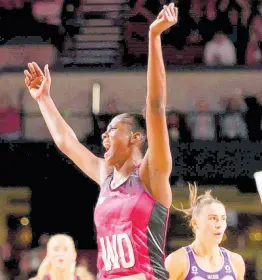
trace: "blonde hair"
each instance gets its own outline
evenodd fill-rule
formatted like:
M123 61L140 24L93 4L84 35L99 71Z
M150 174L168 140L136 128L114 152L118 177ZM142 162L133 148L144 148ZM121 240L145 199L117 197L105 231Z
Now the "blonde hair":
M184 209L182 202L181 204L181 208L177 208L173 206L173 208L185 214L185 217L188 221L191 228L193 228L192 219L193 218L200 213L201 210L204 206L209 205L213 203L217 203L222 205L225 207L223 203L216 198L212 196L211 192L213 192L211 190L207 190L204 194L198 196L198 189L196 183L192 184L188 183L189 189L189 208Z
M44 277L45 276L49 274L51 270L51 265L47 257L46 256L40 265L38 269L37 275L37 279L40 278L38 279L43 279Z
M37 276L37 278L42 279L51 272L51 265L50 261L47 256L46 256L40 265L38 269ZM60 237L67 238L71 242L74 249L75 251L75 245L74 241L72 237L66 234L56 234L52 236L51 237L48 241L47 246L47 251L51 243L51 241L57 238L62 238ZM76 266L76 262L75 260L72 264L72 272L75 272Z

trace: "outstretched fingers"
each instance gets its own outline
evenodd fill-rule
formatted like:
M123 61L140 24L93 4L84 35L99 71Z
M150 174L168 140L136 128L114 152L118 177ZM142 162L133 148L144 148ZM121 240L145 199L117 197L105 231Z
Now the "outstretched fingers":
M25 70L24 73L26 78L30 81L33 79L32 75L30 74L28 70Z
M32 76L33 79L37 77L37 73L32 63L28 63L28 67Z
M30 83L31 83L29 78L27 77L25 77L25 83L27 87L30 87Z
M33 62L32 61L32 65L34 69L36 74L38 75L36 76L44 76L43 72L42 71L38 65L37 63Z
M48 65L49 64L45 65L44 69L45 75L45 77L49 82L51 79L49 68Z

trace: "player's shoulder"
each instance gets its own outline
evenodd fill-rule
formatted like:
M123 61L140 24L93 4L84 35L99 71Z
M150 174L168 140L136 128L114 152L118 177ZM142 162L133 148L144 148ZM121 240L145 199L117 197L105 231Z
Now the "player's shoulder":
M244 261L243 257L239 254L231 251L227 249L224 249L227 253L229 257L232 262L240 263L244 263Z
M239 254L226 249L225 249L228 255L230 260L238 274L244 275L245 271L245 263L243 257Z
M188 259L187 254L184 248L181 248L171 253L167 256L165 260L165 264L166 268L178 267L178 266L182 268L187 268L188 263Z
M188 259L186 251L185 252L184 248L181 248L176 251L173 252L169 255L167 257L165 261L165 267L169 274L169 279L184 279L188 270Z
M104 159L100 158L100 186L104 183L107 178L113 174L113 167L108 165Z

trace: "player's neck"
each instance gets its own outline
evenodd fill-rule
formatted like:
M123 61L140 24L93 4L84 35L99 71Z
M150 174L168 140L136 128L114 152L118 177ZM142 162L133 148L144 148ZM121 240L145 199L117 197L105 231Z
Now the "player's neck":
M54 269L56 270L51 271L50 275L51 279L51 280L55 279L53 280L75 280L75 277L71 270L67 269L69 270L58 270Z
M141 153L134 152L130 154L130 156L126 160L118 164L114 167L114 176L115 178L122 177L126 177L130 175L130 173L132 173L136 167L140 165L142 161L142 157L143 158Z
M202 257L210 260L220 256L220 253L219 246L216 244L211 245L197 238L194 241L191 246L194 252L198 257Z

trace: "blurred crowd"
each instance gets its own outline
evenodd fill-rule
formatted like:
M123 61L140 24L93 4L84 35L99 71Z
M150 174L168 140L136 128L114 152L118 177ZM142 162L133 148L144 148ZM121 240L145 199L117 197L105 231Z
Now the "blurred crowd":
M262 92L254 95L245 92L240 89L236 89L232 96L224 97L216 103L212 97L208 100L203 98L196 101L188 111L184 112L173 111L171 106L167 111L167 123L169 130L170 140L176 142L190 142L195 140L199 141L238 141L247 140L254 142L262 140ZM112 117L117 114L117 105L115 105L114 111L110 110L97 116L93 116L94 132L85 139L87 143L100 144L101 135L105 130Z
M262 2L258 0L174 0L179 8L179 23L163 35L163 51L167 64L172 65L205 64L210 66L221 65L228 66L249 64L248 65L260 64L262 59L261 50L262 28ZM42 1L38 0L34 1L24 0L17 1L0 0L0 44L51 43L56 47L59 53L65 52L67 43L74 42L76 35L80 32L83 19L98 18L103 18L102 12L86 15L82 7L85 0L74 1L70 0ZM123 53L122 64L127 66L138 65L145 65L147 61L147 51L148 29L149 25L154 19L162 7L166 2L162 0L130 0L115 19L117 24L123 27L123 38L121 42L119 52ZM12 23L19 17L19 24Z
M240 0L200 0L182 1L176 0L179 10L179 20L178 24L163 35L164 55L168 64L190 64L203 63L210 66L220 65L227 66L250 64L257 64L261 62L261 48L260 44L262 37L261 13L262 9L262 1ZM131 16L126 23L126 37L127 54L126 61L128 65L145 63L147 59L147 32L150 22L155 18L165 1L152 1L136 0L131 5Z
M195 140L212 141L233 141L250 140L251 142L262 141L262 91L256 94L247 93L240 89L236 89L234 93L230 96L221 98L222 99L215 103L213 98L207 99L200 99L195 102L187 112L180 112L172 110L172 104L167 111L167 122L171 141L186 142L190 142ZM6 141L18 140L23 139L23 132L22 128L23 118L26 117L26 112L22 112L22 108L20 108L14 104L10 95L6 93L0 93L0 139ZM86 142L90 144L101 144L101 134L105 131L108 124L112 117L118 113L117 104L116 100L112 99L109 103L106 111L98 115L93 115L93 130L91 135L87 135Z
M0 45L38 44L42 44L46 43L54 45L58 51L58 53L62 53L66 42L68 38L77 33L79 29L76 26L75 18L77 17L77 9L82 1L78 0L73 1L67 0L44 1L40 0L33 1L29 0L21 0L17 1L7 0L0 0ZM3 27L8 25L8 28Z
M212 111L212 107L206 99L198 100L195 105L194 111L189 112L186 114L178 114L174 112L170 112L168 115L168 124L171 138L174 140L179 140L185 142L196 140L213 141L211 140L224 141L239 141L247 139L253 142L260 141L262 140L261 128L262 106L262 92L256 96L233 96L222 99L220 108L216 111Z

